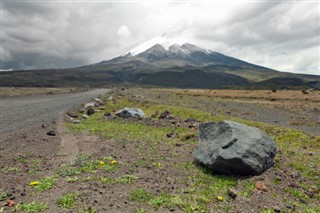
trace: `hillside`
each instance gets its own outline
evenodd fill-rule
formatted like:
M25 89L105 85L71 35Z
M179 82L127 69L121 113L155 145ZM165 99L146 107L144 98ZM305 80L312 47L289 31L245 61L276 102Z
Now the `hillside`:
M141 85L171 87L192 88L227 88L231 87L252 88L269 88L273 87L282 88L319 88L320 76L312 75L306 75L281 72L268 68L253 64L210 50L188 43L178 44L171 40L163 37L156 37L113 59L81 67L65 69L56 69L0 72L1 81L0 86L33 87L31 86L43 87L80 86L87 85L94 87L98 87L114 85ZM292 79L296 79L293 83Z

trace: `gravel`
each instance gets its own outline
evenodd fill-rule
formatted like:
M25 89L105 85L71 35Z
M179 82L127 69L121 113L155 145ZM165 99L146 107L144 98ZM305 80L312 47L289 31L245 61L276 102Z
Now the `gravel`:
M98 97L99 95L103 95L110 90L106 89L97 89L95 90L90 90L85 92L68 94L47 95L35 96L16 97L10 98L1 98L0 103L0 133L6 133L10 132L33 125L40 122L44 122L53 121L57 119L65 113L69 109L90 100L92 98Z

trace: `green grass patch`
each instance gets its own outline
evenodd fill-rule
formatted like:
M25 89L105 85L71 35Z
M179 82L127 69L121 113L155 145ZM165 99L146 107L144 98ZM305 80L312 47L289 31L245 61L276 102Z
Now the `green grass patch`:
M81 193L77 191L75 192L73 192L65 194L60 198L59 199L57 202L58 207L60 207L66 209L73 209L75 206L75 204L77 200L81 195Z
M57 173L61 176L64 177L75 176L81 174L81 170L77 168L64 168L66 169L62 169Z
M307 195L302 191L298 189L290 188L285 188L285 190L283 191L285 191L297 198L302 198L300 199L308 200L310 199L308 195Z
M243 189L243 190L239 192L240 195L246 197L250 197L253 193L254 188L255 190L255 185L252 181L248 180L243 180L245 181L241 181L241 185Z
M135 189L131 191L129 196L129 200L136 202L149 202L152 198L153 200L154 195L148 192L143 189Z
M47 209L48 209L48 204L44 203L36 202L31 202L33 203L28 203L18 204L15 208L15 209L25 212L32 213L37 212L41 212Z
M149 165L149 162L146 160L137 160L135 163L136 166L140 167L144 167Z
M79 211L82 213L93 213L97 212L96 209L90 207L86 210Z
M170 208L180 206L182 206L183 202L180 196L178 195L174 195L167 193L161 193L160 195L156 197L149 201L149 204L155 208L155 209L159 209L161 207Z
M30 185L30 187L35 189L39 191L45 191L50 189L53 188L54 185L56 181L56 177L52 176L53 177L48 177L42 178L38 181L31 182L29 185Z
M120 183L127 184L132 184L136 179L137 181L138 177L134 175L124 175L122 176L117 178L113 178L101 176L99 176L95 178L93 178L93 180L97 180L99 182L109 184L116 184Z
M6 167L0 170L3 172L6 173L14 173L22 171L17 167Z
M78 125L71 126L73 130L80 131L88 130L94 134L99 134L106 138L110 139L114 139L118 141L128 140L135 141L160 142L166 141L170 140L166 137L166 133L174 131L174 128L166 127L157 127L147 126L143 124L138 122L134 123L126 122L125 120L119 119L112 120L106 121L102 121L100 120L102 113L97 113L91 116L93 118L85 121Z
M7 192L3 192L1 193L0 194L0 201L2 201L6 200L7 196L8 198L8 193Z

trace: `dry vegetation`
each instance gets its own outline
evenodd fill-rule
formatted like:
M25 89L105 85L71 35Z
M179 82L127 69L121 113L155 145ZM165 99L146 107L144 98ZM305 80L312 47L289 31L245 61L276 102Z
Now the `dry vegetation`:
M278 100L303 101L307 99L312 102L320 102L320 91L312 90L307 91L293 90L273 90L275 91L269 90L201 90L195 89L183 90L176 89L178 90L172 90L182 94L201 95L206 95L216 97L226 98L249 99L269 100L273 99Z

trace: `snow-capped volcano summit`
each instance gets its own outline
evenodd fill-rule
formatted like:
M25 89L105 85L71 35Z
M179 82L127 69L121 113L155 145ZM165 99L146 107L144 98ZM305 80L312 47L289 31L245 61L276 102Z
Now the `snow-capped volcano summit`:
M253 65L244 61L231 57L222 54L214 51L203 48L187 42L185 39L174 37L168 37L165 35L155 37L135 47L121 55L110 60L90 65L91 66L96 66L100 67L109 66L116 67L115 70L122 69L124 68L126 71L131 72L147 68L148 67L153 70L157 69L161 69L165 67L183 67L187 66L198 67L219 66L248 67Z
M181 45L187 42L186 41L186 40L179 38L167 38L165 34L164 35L155 37L133 48L124 54L125 55L129 54L132 56L134 56L144 52L149 49L158 44L159 45L163 47L164 49L168 51L169 50L171 46L176 45L180 46Z

